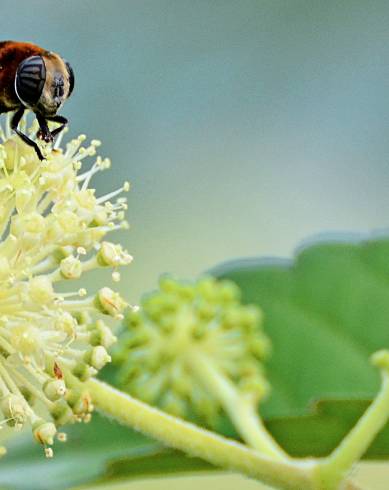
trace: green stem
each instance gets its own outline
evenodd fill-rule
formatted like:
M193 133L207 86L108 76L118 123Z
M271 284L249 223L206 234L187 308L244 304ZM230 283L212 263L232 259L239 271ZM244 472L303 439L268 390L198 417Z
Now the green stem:
M354 463L358 461L362 457L377 435L386 424L389 418L389 377L387 372L382 372L383 382L380 391L375 399L353 428L334 451L317 467L323 483L323 488L330 490L338 488L339 482L343 479Z
M114 417L120 422L128 426L162 442L167 445L203 459L214 465L237 471L252 477L281 490L318 490L315 483L316 473L316 461L311 459L295 462L274 460L239 443L200 428L195 425L171 416L131 397L98 380L90 379L86 384L96 407L103 412Z
M187 359L187 364L193 373L205 388L218 399L239 433L247 444L259 451L277 460L286 460L290 459L288 456L267 431L252 401L246 398L238 391L233 383L225 376L220 371L207 356L198 351L196 352L191 352Z

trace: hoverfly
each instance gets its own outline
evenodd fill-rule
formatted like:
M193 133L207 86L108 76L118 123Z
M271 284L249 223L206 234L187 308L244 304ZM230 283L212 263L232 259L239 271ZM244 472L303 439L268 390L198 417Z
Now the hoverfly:
M71 94L74 87L74 74L70 65L57 54L31 43L11 41L1 41L0 46L0 114L11 111L15 111L11 121L11 127L25 143L34 148L40 160L44 158L36 142L31 139L18 128L19 123L24 113L27 108L35 113L40 128L36 136L46 142L52 142L55 136L61 132L68 122L66 118L56 114L64 102ZM61 124L51 132L48 126L48 121L56 122Z

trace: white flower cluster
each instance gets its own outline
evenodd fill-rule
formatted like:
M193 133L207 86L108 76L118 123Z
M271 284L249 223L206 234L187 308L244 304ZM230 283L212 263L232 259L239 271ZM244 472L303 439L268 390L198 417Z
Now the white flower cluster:
M127 208L126 199L118 196L129 189L128 182L116 191L99 198L89 184L93 175L110 167L110 161L95 155L100 142L95 140L87 147L82 146L85 136L72 140L62 151L59 138L54 148L46 149L46 160L40 162L34 151L11 133L8 125L0 130L0 246L0 408L4 416L3 422L18 429L30 422L36 440L43 444L48 457L52 456L51 444L59 426L72 421L88 421L93 407L82 382L97 373L110 359L107 349L117 340L103 320L104 315L120 320L127 305L120 295L106 286L90 296L84 288L76 284L73 292L59 292L64 282L79 280L85 272L101 267L111 267L113 281L121 279L117 268L131 263L132 257L119 245L104 240L108 232L129 227L123 216ZM95 157L94 162L88 170L80 172L85 157ZM34 124L29 130L30 135L37 132ZM59 433L59 439L64 439L64 435Z

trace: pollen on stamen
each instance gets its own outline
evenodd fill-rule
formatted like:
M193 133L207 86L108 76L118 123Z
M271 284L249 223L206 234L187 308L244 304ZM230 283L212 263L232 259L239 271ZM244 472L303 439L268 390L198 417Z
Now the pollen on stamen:
M67 440L67 434L63 432L59 432L58 434L57 432L57 437L58 441L62 442L66 442Z
M50 447L48 447L44 449L45 457L49 459L53 458L54 454L53 449Z
M120 272L116 271L112 273L112 280L115 282L120 282L121 278Z

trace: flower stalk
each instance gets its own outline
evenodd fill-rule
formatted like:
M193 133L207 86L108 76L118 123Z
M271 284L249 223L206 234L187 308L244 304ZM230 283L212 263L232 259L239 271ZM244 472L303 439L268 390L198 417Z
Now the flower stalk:
M381 370L382 384L379 392L374 400L362 416L354 427L346 436L335 450L326 458L321 463L318 469L325 490L337 490L340 483L348 473L353 465L360 460L377 435L383 428L389 420L389 351L382 350L375 353L372 357L372 363Z
M198 427L195 425L172 416L131 397L96 379L90 379L86 384L97 409L114 418L121 423L158 440L170 447L183 451L192 456L199 457L217 466L240 472L246 475L257 479L276 488L287 490L316 490L314 479L315 467L314 460L307 459L298 463L276 460L262 454L239 443Z
M199 427L196 425L175 417L130 396L101 381L92 378L86 382L86 386L97 409L103 413L114 418L118 422L157 440L168 446L182 451L191 456L200 458L216 466L241 473L280 490L327 490L319 476L320 461L314 458L282 460L272 458L242 444ZM364 490L350 480L344 480L342 490Z
M287 455L272 437L265 427L257 412L256 407L251 397L242 395L236 388L234 384L219 371L212 361L200 351L192 351L187 359L188 365L194 376L199 379L210 392L214 393L216 397L220 400L223 407L241 436L245 442L263 454L275 459L276 460L286 460L290 458Z
M188 405L201 416L216 415L210 410L218 407L228 415L241 437L248 445L245 452L240 454L241 461L231 464L227 454L230 441L180 420L174 419L130 397L125 398L116 392L116 409L110 400L110 395L100 396L104 388L94 386L95 403L103 410L130 425L168 444L218 465L231 467L280 489L307 490L355 490L359 487L346 478L351 465L360 458L389 416L389 384L388 380L389 362L381 352L375 356L375 362L384 368L384 383L381 393L357 426L332 455L323 459L293 459L282 449L268 432L258 413L258 404L266 392L267 386L261 364L268 349L267 339L261 328L261 314L258 308L241 304L239 294L231 282L204 278L193 285L163 278L159 290L142 301L140 310L130 314L126 321L129 330L121 340L115 359L120 363L120 382L130 393L181 417L188 416ZM268 475L265 462L278 463L278 475ZM258 473L251 465L253 455L261 459L257 461ZM194 452L191 448L192 441L197 441ZM206 434L210 439L202 439L199 434ZM126 406L132 413L123 413ZM144 418L140 425L141 412Z

